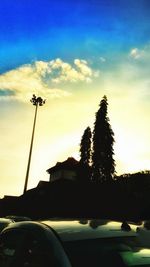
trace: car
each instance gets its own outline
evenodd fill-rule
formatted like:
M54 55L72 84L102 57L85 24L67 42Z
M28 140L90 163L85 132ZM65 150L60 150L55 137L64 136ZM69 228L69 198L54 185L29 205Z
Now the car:
M55 234L53 229L49 227L42 223L34 221L25 221L21 222L15 222L13 227L10 225L0 233L0 266L3 267L47 267L51 266L60 267L71 267L69 260L63 248L63 246L57 235Z
M138 234L138 238L142 246L149 248L150 248L150 221L143 221L143 224L141 226L137 226L137 230L136 228Z
M14 220L6 218L0 218L0 232L11 223L14 223Z
M9 219L10 219L16 222L25 221L31 221L32 219L28 217L24 216L12 215L8 215L4 218Z
M131 266L146 267L150 266L150 251L140 247L137 238L137 233L125 222L119 222L107 220L101 220L83 219L75 220L71 219L65 220L54 220L50 220L17 222L13 224L11 224L0 233L0 266L3 267L118 267Z
M134 222L128 222L128 223L132 229L133 229L137 232L138 236L138 240L141 245L142 246L146 248L150 248L150 221L148 220L144 220L146 221L142 221L137 223L138 222L132 223Z

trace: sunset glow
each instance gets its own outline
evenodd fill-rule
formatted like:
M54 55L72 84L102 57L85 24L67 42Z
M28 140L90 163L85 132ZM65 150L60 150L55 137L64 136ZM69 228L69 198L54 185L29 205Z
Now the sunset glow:
M40 180L49 180L49 176L45 171L59 161L63 161L72 156L79 160L79 146L81 137L87 125L93 129L96 113L103 95L107 95L108 101L108 114L115 137L115 150L116 172L120 174L150 169L150 76L149 72L150 66L150 19L149 15L150 9L150 0L144 0L135 1L131 0L122 1L112 0L100 1L81 0L73 1L65 0L61 1L41 0L37 1L31 0L7 0L1 2L0 21L1 26L0 37L0 110L1 114L0 131L1 156L0 161L1 177L0 175L1 186L0 197L7 195L19 195L23 193L23 189L28 157L34 114L34 106L30 103L33 93L46 99L46 104L39 108L29 178L29 188L35 187Z

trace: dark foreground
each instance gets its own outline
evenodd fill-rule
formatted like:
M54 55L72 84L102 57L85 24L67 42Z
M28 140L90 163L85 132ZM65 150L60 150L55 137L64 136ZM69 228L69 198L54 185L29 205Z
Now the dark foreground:
M6 197L0 201L0 216L2 217L13 214L23 216L28 216L33 219L58 217L75 218L110 218L122 220L134 220L136 221L150 218L150 197L149 193L143 195L136 192L131 192L121 184L117 184L113 183L105 184L88 183L84 184L75 182L65 181L59 181L54 183L42 182L35 188L27 191L25 194L18 197Z

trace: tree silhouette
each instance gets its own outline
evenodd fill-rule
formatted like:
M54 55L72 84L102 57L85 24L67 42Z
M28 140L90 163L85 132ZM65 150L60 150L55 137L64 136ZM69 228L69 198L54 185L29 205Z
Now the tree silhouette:
M113 158L114 152L113 148L114 140L114 134L109 123L109 119L107 115L107 108L108 104L106 95L104 96L101 101L99 107L100 105L100 107L96 114L96 119L94 124L93 137L93 142L92 163L92 180L95 181L108 181L112 180L113 176L115 173L115 162Z
M89 165L90 161L91 153L91 136L92 136L90 127L87 127L85 130L81 139L80 148L80 157L81 155L80 163L82 164Z
M78 176L79 180L82 182L90 181L91 175L91 168L90 164L91 156L91 139L92 135L90 127L87 127L85 130L81 139L80 148L80 160Z

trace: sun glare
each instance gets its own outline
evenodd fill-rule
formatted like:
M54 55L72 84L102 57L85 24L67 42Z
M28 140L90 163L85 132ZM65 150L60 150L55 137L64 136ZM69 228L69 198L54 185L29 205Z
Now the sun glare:
M38 185L39 180L49 180L49 176L46 171L49 168L53 166L59 161L61 161L60 162L65 160L69 157L73 157L78 160L79 159L79 155L78 151L79 149L78 145L79 143L80 137L79 133L75 133L73 134L61 136L63 137L54 141L56 142L50 143L47 147L47 143L42 141L40 145L39 146L37 141L37 147L35 143L35 145L33 151L32 159L31 164L31 168L29 180L29 188L31 188Z
M125 173L132 172L130 173L136 172L147 169L149 169L149 163L147 159L146 161L144 156L143 156L145 148L147 147L146 140L142 140L142 143L141 141L141 137L138 135L136 135L132 132L125 132L121 129L117 129L115 133L116 139L117 140L114 147L116 160L117 160L117 165L118 173Z

